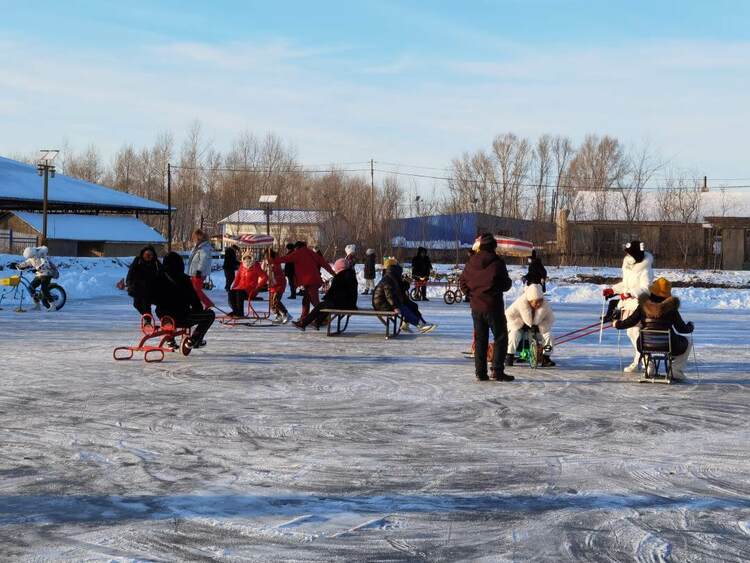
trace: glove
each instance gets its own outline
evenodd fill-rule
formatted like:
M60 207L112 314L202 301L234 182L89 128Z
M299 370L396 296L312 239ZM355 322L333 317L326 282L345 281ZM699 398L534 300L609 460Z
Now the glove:
M538 325L533 325L531 328L532 331L535 332L539 332L539 328Z
M18 263L16 262L12 262L7 265L9 269L16 269L18 265Z
M688 330L691 334L694 330L694 325L692 321L689 321L686 325L688 329Z
M196 273L196 277L202 278L201 271L197 271Z
M613 297L615 293L613 289L611 288L605 288L602 292L602 294L605 299L609 299Z

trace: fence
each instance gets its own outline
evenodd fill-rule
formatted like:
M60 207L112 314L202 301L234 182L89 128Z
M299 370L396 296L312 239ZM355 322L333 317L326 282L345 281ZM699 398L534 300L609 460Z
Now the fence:
M36 235L9 230L0 230L0 253L15 254L21 254L26 247L31 246L36 246L38 242Z

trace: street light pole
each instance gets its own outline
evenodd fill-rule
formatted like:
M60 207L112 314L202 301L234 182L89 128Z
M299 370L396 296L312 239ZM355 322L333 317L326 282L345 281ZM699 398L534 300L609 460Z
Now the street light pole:
M167 165L167 198L168 214L167 235L168 241L167 248L170 253L172 249L172 226L171 215L172 211L171 198L171 165L169 162Z
M55 167L53 162L59 152L58 150L40 150L41 156L37 164L37 169L38 173L43 179L43 198L42 211L43 215L42 228L41 245L47 245L48 219L48 199L49 180L50 176L54 178L55 174Z

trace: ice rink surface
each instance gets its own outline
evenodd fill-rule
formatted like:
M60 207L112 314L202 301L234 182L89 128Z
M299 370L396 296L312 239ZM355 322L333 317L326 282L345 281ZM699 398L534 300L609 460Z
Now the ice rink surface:
M423 304L424 315L441 326L434 334L385 341L375 320L354 320L347 335L333 339L312 330L302 334L292 327L211 329L207 347L186 358L171 354L162 364L112 361L112 347L136 342L139 321L126 297L72 301L61 312L53 314L0 310L2 375L0 397L0 559L38 561L453 560L514 561L746 561L750 559L750 314L745 310L687 309L683 317L694 321L699 373L691 358L687 383L671 386L639 384L619 371L616 333L608 331L601 347L594 337L556 349L557 368L548 369L510 368L516 383L475 383L472 363L460 354L469 346L471 332L468 305ZM559 333L596 321L597 305L555 304Z

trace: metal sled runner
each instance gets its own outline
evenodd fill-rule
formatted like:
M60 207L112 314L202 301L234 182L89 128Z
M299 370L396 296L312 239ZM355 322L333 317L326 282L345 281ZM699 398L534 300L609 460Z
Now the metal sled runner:
M174 352L178 349L168 345L180 337L181 339L179 350L186 356L191 352L187 342L190 335L190 328L178 328L171 317L165 316L160 319L162 325L156 325L152 316L145 313L141 319L141 331L144 335L136 346L115 347L113 351L113 358L118 361L133 359L135 352L143 352L144 361L150 363L163 361L166 352ZM149 345L148 341L155 341Z

